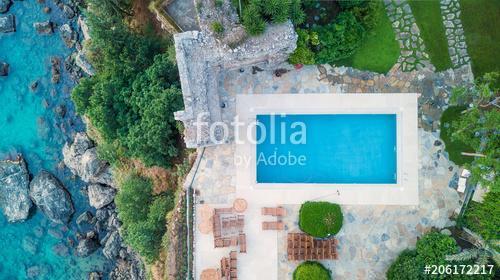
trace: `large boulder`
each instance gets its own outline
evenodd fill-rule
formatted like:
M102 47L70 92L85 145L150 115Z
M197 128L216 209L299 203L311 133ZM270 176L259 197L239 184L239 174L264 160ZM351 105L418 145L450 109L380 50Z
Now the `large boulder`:
M0 13L4 13L8 12L9 9L12 4L11 0L0 0Z
M5 16L0 16L0 33L4 33L15 32L15 16L10 14Z
M49 34L53 33L53 23L49 21L44 21L46 22L37 22L33 24L34 27L38 34Z
M92 142L85 133L78 133L75 137L73 144L69 145L67 142L63 148L64 163L74 175L78 175L84 181L88 183L108 185L108 186L115 187L113 180L111 169L108 163L99 159L97 155L97 151Z
M74 210L70 195L60 181L53 175L46 171L42 171L37 175L35 176L30 184L30 196L33 201L45 215L49 219L53 222L63 224L69 222Z
M113 202L116 192L116 190L110 187L105 186L100 184L92 184L88 186L88 194L90 205L95 208L98 209L102 208L108 205L112 202Z
M64 24L59 28L60 34L60 35L63 41L68 48L72 48L74 47L77 40L78 35L72 28L69 24Z
M9 222L19 222L27 219L32 203L29 196L29 175L24 161L21 157L14 161L6 160L0 162L0 206L2 209L4 214Z
M84 51L79 51L76 56L75 59L75 64L84 72L90 76L96 75L95 74L95 70L83 52Z
M9 64L0 61L0 76L7 76L9 71Z
M77 255L81 257L86 257L90 255L96 251L99 247L99 243L96 234L93 232L88 232L84 239L79 240L79 242L77 246Z
M118 232L117 231L113 231L113 232L108 233L106 237L100 243L104 243L103 252L104 256L111 260L114 260L119 254L119 252L122 247L122 240Z

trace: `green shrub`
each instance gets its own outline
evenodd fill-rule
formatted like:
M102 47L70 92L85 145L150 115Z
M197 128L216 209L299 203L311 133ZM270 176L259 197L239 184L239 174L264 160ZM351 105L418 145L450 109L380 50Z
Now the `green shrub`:
M317 33L303 29L298 28L296 31L298 35L297 47L294 52L290 56L288 61L292 64L315 64L315 53L311 49L319 44L318 36Z
M247 32L251 35L258 35L264 32L266 26L266 22L264 20L261 15L261 8L260 1L251 1L245 8L243 11L243 16L242 18L243 24Z
M350 9L356 7L360 7L365 5L367 1L368 2L372 2L371 1L363 0L337 0L342 10Z
M223 6L224 0L215 0L215 6L220 8L221 7Z
M266 22L279 23L284 23L290 18L294 24L301 24L305 19L305 14L302 9L301 4L301 0L250 0L244 5L242 18L242 22L248 34L253 35L258 35L263 33L266 26Z
M115 200L119 213L119 217L123 224L122 230L124 241L128 244L150 263L157 260L161 246L162 238L166 230L166 214L172 210L174 202L172 194L162 194L155 197L152 193L152 184L151 180L135 175L130 175L121 185Z
M318 63L331 63L337 60L343 59L351 56L360 45L365 34L365 30L352 13L348 12L343 12L339 14L335 23L313 29L319 34L320 48L316 58Z
M457 253L459 248L453 238L443 234L436 232L431 232L424 235L417 241L416 248L417 255L416 259L418 264L434 264L438 265L447 263L444 257L447 255Z
M324 238L337 234L341 228L343 223L343 217L341 209L339 205L327 202L305 202L301 207L299 217L299 226L301 230L315 237Z
M320 263L311 261L307 261L299 265L295 270L293 274L293 280L331 280L331 272L327 269Z
M417 265L415 261L417 254L416 250L404 250L390 266L387 272L387 280L418 280L422 274L422 272L420 269L420 265Z
M486 240L492 241L493 240L500 240L500 193L497 186L491 190L486 194L482 203L471 201L464 215L464 218L466 226L475 232L479 234Z
M216 21L215 21L211 23L211 27L210 25L212 31L217 34L222 34L224 32L224 28L222 24L220 22Z

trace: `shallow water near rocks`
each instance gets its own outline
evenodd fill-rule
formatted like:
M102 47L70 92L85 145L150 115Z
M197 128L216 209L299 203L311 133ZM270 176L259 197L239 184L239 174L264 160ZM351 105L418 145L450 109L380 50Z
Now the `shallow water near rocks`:
M60 25L64 21L58 8L49 0L43 5L33 1L14 1L9 13L16 15L17 33L0 34L0 60L10 64L9 77L0 77L0 160L21 153L27 161L31 176L35 175L42 169L46 169L60 179L71 194L76 210L72 220L67 226L54 224L47 220L40 211L33 211L30 219L23 223L9 224L0 213L0 280L9 279L86 279L90 271L107 271L112 263L104 258L100 250L87 258L75 257L75 249L77 242L75 235L78 230L75 220L82 212L90 209L87 198L80 191L83 184L72 177L68 170L58 167L62 159L61 149L64 143L72 138L73 133L84 128L81 122L75 115L73 105L70 99L70 92L73 85L64 70L61 82L54 86L51 82L51 74L50 57L55 56L60 58L63 67L64 58L72 52L63 43L57 30L53 35L38 35L32 26L34 22L50 20ZM62 104L68 109L64 117L54 111ZM45 4L51 7L53 12L47 15L41 12ZM37 91L31 91L30 86L34 81L38 81Z

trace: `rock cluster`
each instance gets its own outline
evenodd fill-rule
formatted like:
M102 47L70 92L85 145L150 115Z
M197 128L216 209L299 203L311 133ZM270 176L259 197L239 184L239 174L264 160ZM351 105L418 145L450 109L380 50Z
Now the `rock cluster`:
M61 72L60 59L57 57L52 57L51 60L51 82L55 84L59 83L60 81L61 76Z
M15 16L10 14L5 16L0 16L0 33L5 33L14 32L16 31L15 24Z
M99 159L98 159L96 147L88 137L86 133L77 133L72 144L65 143L63 150L64 164L70 169L72 173L80 177L84 181L88 183L105 185L113 187L115 186L112 176L112 172L109 164Z
M42 34L48 35L53 33L53 23L50 21L46 21L44 22L37 22L33 24L34 27L37 32L37 33Z
M63 24L59 29L60 35L63 41L68 48L73 48L77 42L78 38L78 35L72 28L69 24Z
M20 222L26 220L29 214L29 211L32 205L29 195L29 176L24 159L20 157L16 160L6 160L0 161L0 206L2 209L4 214L9 222Z
M40 210L44 213L47 218L56 223L66 223L70 220L74 210L70 195L61 182L54 176L46 171L42 171L34 177L30 184L30 197Z

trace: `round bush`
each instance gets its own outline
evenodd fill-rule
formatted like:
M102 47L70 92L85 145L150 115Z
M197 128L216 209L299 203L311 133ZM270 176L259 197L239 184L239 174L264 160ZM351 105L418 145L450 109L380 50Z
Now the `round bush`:
M308 261L299 265L296 269L293 274L293 280L332 280L331 276L330 271L321 264L317 262Z
M324 238L337 234L342 227L343 217L341 209L339 205L327 202L306 202L301 207L299 217L299 225L301 230L315 237Z

